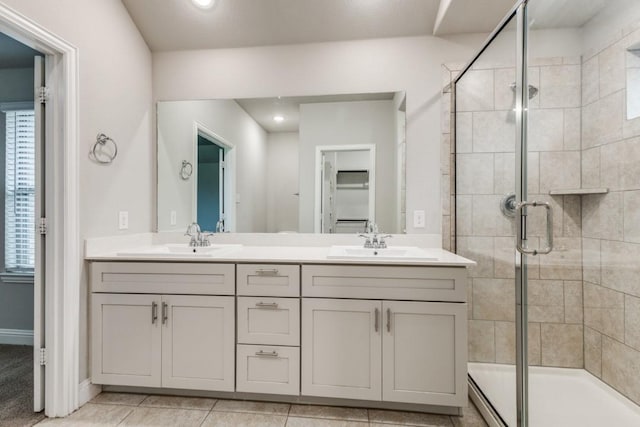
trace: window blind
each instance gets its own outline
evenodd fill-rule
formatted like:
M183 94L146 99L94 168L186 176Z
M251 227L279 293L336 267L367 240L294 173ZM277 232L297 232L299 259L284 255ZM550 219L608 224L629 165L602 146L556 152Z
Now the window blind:
M33 271L35 255L35 119L33 110L6 111L6 160L5 183L5 271Z

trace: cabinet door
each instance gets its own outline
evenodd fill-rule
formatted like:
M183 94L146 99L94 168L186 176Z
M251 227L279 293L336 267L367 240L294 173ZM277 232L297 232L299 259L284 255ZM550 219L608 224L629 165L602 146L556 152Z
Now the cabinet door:
M162 327L162 387L230 391L234 391L234 339L235 327L234 297L164 295L162 299L161 319Z
M440 405L464 406L467 398L467 366L466 361L467 353L466 304L454 303L409 302L383 301L383 321L383 400L388 401Z
M161 387L161 334L159 314L160 296L154 295L107 294L92 294L92 382L98 384L110 384L132 386Z
M373 400L381 400L381 301L323 299L302 299L302 395Z

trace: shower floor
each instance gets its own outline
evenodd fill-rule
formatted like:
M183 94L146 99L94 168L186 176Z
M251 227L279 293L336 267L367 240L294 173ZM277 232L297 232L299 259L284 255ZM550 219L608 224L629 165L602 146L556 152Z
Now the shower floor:
M605 426L628 427L640 427L640 407L583 369L575 369L540 367L530 367L529 372L529 418L531 427L600 427ZM511 427L516 426L516 391L515 366L511 365L479 363L469 363L468 367L470 375L505 421Z

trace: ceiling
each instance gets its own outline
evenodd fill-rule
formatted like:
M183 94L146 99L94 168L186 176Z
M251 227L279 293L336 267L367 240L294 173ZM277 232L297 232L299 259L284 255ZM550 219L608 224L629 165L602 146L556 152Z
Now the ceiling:
M301 104L328 102L343 102L373 100L393 100L395 93L393 92L358 94L336 95L264 98L238 99L236 101L262 128L271 133L276 132L298 132L299 124L299 110ZM274 115L280 115L285 118L283 122L278 123L273 120Z
M463 33L491 33L504 17L515 4L517 0L442 0L436 23L434 29L433 34L438 36Z
M213 8L205 10L195 7L190 0L121 0L152 51L227 48L287 44L322 42L421 35L432 34L440 0L217 0Z
M1 33L0 34L0 69L15 68L29 68L34 66L34 56L41 55L40 53L21 43Z

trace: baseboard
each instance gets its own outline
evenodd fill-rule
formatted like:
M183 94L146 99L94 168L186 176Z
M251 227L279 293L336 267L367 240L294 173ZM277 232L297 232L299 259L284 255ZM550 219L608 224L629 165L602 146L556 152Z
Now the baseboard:
M19 345L26 345L33 346L33 330L5 329L0 329L0 344Z
M102 392L102 386L98 385L92 384L90 379L86 379L79 384L78 389L78 402L79 406L83 406L83 405L91 400L96 396Z

